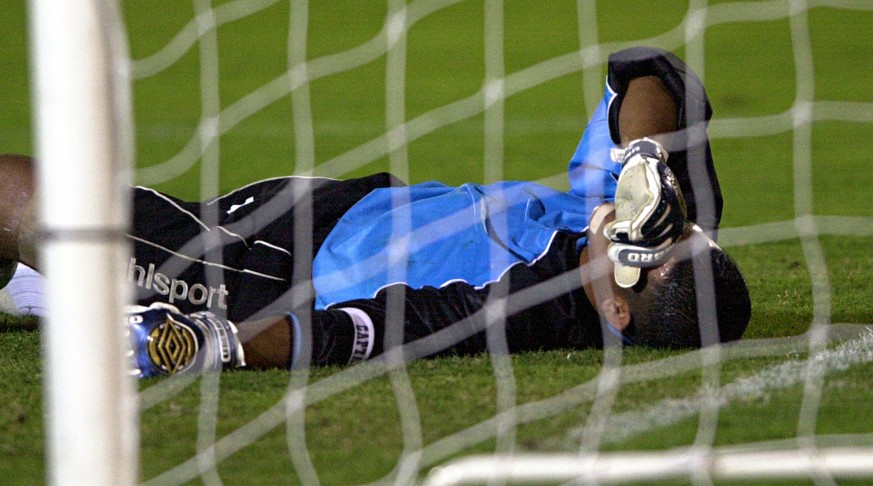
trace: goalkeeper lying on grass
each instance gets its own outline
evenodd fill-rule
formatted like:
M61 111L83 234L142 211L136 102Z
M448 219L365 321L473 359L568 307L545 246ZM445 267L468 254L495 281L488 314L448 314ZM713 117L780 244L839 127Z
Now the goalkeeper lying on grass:
M734 263L714 242L723 204L704 128L712 113L701 82L674 55L648 48L633 48L610 56L606 93L569 164L570 192L564 193L534 183L514 182L448 187L436 182L407 186L386 173L347 181L291 177L261 181L206 203L189 203L143 188L134 189L134 253L127 270L142 306L128 315L138 374L148 376L239 367L292 367L313 364L349 364L373 358L393 346L416 341L406 356L482 352L495 334L487 328L500 330L509 351L601 346L610 342L661 347L693 347L741 338L750 317L748 290ZM4 156L0 162L4 182L15 185L0 204L0 255L35 266L31 162L26 156Z

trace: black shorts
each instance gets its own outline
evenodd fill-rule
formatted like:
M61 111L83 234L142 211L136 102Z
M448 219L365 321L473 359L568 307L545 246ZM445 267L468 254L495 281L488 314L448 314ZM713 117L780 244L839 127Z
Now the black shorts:
M137 300L146 305L155 301L169 302L185 313L208 309L235 321L292 310L290 292L295 281L309 286L311 259L340 217L359 200L376 188L404 185L396 178L385 172L361 178L341 181L322 178L289 177L265 180L244 187L227 195L201 203L183 201L150 189L138 187L134 192L134 230L133 234L134 252L127 269L127 279L135 285ZM312 290L304 289L302 296Z

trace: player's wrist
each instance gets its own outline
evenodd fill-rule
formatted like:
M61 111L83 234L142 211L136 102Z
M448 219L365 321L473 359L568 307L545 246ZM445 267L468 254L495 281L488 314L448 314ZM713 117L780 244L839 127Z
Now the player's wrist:
M665 148L657 140L646 137L630 141L622 153L621 162L622 166L626 166L632 162L637 162L649 160L662 163L666 163L668 159L669 155Z
M606 202L599 205L593 210L589 219L588 232L594 234L603 234L605 225L613 221L615 216L615 205L611 202Z

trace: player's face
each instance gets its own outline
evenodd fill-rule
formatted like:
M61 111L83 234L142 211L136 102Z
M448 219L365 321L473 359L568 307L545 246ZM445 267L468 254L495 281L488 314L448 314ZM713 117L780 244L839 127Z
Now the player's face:
M584 290L589 300L602 316L618 331L622 331L629 325L632 310L648 308L647 303L654 298L654 289L667 279L675 262L675 258L670 258L662 265L643 270L639 284L631 289L623 289L615 283L613 275L614 265L607 255L609 240L603 235L602 226L614 219L614 211L611 205L605 204L597 209L592 216L587 236L588 244L580 254L580 270L583 274Z
M710 252L718 246L709 236L698 227L688 223L682 236L673 246L667 260L662 265L643 271L644 286L629 296L630 308L636 310L634 324L639 329L652 322L647 313L652 312L656 306L670 305L661 300L658 291L668 285L694 285L694 280L680 280L674 283L673 279L682 278L675 275L674 270L681 262L691 260L697 255L704 255L708 259Z
M623 296L623 290L616 285L613 277L614 265L607 255L609 241L603 234L603 226L615 218L614 209L611 204L604 204L597 208L592 215L587 234L588 243L580 254L580 269L582 276L584 290L588 299L602 317L618 331L622 331L630 322L629 308L626 300Z
M614 266L607 256L608 239L603 235L603 226L614 219L614 210L612 204L605 204L598 207L592 214L587 235L588 244L580 253L580 268L582 275L584 290L589 301L597 308L598 296L605 296L613 293L613 287L611 283Z

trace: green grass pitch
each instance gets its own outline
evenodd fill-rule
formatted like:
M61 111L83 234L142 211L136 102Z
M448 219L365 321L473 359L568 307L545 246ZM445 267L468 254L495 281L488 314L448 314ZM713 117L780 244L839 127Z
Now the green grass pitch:
M733 243L727 248L748 278L754 310L746 339L770 338L771 353L731 357L717 369L722 386L805 357L804 341L779 339L804 334L817 313L860 333L863 325L873 323L873 227L872 116L845 107L873 104L873 9L816 7L799 13L710 25L685 48L682 24L688 0L596 1L596 32L579 33L575 0L505 1L503 67L508 77L579 49L581 38L611 47L640 43L667 47L682 56L703 54L703 76L715 111L712 146L725 196L724 229ZM389 477L405 450L400 408L390 379L384 374L309 405L304 416L310 461L323 484L359 484ZM508 97L504 104L503 179L544 179L561 189L567 183L561 178L606 74L602 65L557 76ZM493 433L475 433L477 424L495 417L500 391L488 356L419 361L408 366L409 387L414 391L424 452L422 472L447 458L504 447ZM462 1L419 19L405 35L404 82L407 121L480 92L485 76L483 1ZM517 451L577 451L592 401L579 398L553 414L543 412L569 389L585 397L585 383L596 377L605 356L599 350L520 354L511 359L521 420L512 439ZM0 317L0 478L9 485L43 482L45 470L39 334L36 321ZM385 55L377 55L356 67L315 79L310 87L315 163L331 161L384 134L386 124ZM157 165L180 152L196 130L202 112L200 58L211 54L195 45L165 71L134 83L137 167ZM249 16L217 28L219 101L222 110L276 78L288 68L288 2L278 2ZM291 96L285 95L227 130L213 149L220 157L220 191L295 171L295 132ZM145 406L141 419L141 480L150 480L192 458L197 450L200 380L157 404L149 401L159 381L141 382ZM2 0L4 16L0 54L0 152L33 153L25 1ZM410 182L438 179L450 183L485 180L485 117L480 111L417 137L408 146ZM731 400L719 410L715 445L792 439L797 435L804 386L787 376L760 393ZM307 54L310 61L346 51L378 36L386 14L386 2L344 1L310 2ZM873 433L873 366L870 362L827 373L813 430L822 436ZM289 374L279 370L222 374L215 435L219 441L276 406L288 389ZM253 442L229 454L216 468L225 484L286 484L298 481L283 419ZM132 57L139 60L160 51L195 15L191 1L137 0L122 2ZM669 410L667 399L694 400L704 377L694 365L672 376L622 384L612 409L619 419L659 403ZM739 229L791 220L807 206L815 216L846 217L849 235L823 235L805 243L798 238L743 243ZM667 448L692 444L698 431L697 413L618 439L623 430L606 428L601 445L610 450ZM790 111L798 94L809 93L822 108L808 130L767 130L755 136L731 137L723 129L733 119L764 120ZM724 7L749 17L764 11L788 13L790 1L708 2L711 22ZM211 194L200 186L200 162L178 176L155 187L187 199ZM629 348L623 355L628 377L648 363L681 362L685 354ZM360 378L347 369L314 369L308 379L315 395L321 383L343 384ZM387 156L356 159L342 177L393 169ZM814 302L810 258L826 263L826 298ZM812 144L810 178L798 177L794 154L807 140ZM816 70L811 80L799 68L809 61ZM586 95L584 86L597 84L597 93ZM811 200L796 195L811 186Z

